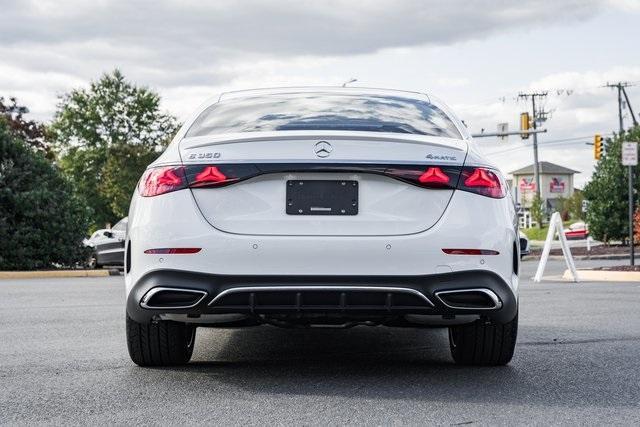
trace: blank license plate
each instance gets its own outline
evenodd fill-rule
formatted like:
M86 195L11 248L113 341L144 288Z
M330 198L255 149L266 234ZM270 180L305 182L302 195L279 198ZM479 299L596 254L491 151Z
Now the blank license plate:
M345 180L288 180L286 186L286 213L290 215L358 215L358 182Z

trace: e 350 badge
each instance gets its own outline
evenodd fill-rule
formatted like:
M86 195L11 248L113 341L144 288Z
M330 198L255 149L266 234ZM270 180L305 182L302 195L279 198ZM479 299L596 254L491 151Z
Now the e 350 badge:
M216 159L221 157L221 153L219 152L206 152L204 153L193 153L188 156L188 160L205 159L209 159L214 158Z

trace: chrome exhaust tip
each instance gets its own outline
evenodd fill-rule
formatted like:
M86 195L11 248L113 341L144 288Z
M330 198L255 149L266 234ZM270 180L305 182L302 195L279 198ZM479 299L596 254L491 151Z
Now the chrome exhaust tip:
M156 287L149 290L143 297L140 302L140 307L147 309L186 309L195 307L205 299L208 294L204 291L191 289L172 288L164 287Z
M450 290L435 292L435 296L448 308L460 310L492 310L502 308L502 302L493 290L482 288L474 288L468 289Z

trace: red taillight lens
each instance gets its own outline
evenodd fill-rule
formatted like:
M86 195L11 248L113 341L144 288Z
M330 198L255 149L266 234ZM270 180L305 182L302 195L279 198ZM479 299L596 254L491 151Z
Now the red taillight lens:
M190 165L186 167L185 173L188 186L192 188L221 187L235 183L244 180L249 179L260 174L260 172L254 164L217 164L215 165Z
M145 197L155 196L178 190L187 188L216 187L220 187L253 177L259 174L260 172L255 165L247 164L225 165L196 165L163 167L150 169L145 172L139 184L139 190L141 195Z
M421 187L432 189L455 189L460 172L460 168L453 166L397 166L392 168L385 168L384 174L391 177L412 183Z
M148 197L155 196L182 189L187 187L184 168L180 166L170 166L168 167L164 167L149 169L144 173L139 185L140 194L144 197Z
M227 181L227 176L223 173L215 166L205 166L203 170L196 175L194 181L190 184L193 186L212 184L221 183Z
M499 175L495 172L486 168L464 168L458 185L458 188L462 190L471 192L493 198L503 198L506 194L506 187Z
M418 179L419 182L423 184L442 184L447 185L450 181L450 177L442 171L442 169L438 167L429 167Z

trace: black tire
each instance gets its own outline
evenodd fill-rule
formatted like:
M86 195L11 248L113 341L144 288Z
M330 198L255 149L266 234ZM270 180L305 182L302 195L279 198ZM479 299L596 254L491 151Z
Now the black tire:
M94 253L88 258L87 263L87 268L92 269L98 269L102 267L97 261L97 254Z
M511 361L514 351L517 337L518 315L511 321L503 324L479 320L470 324L449 327L449 337L451 353L455 362L464 365L481 365L490 366L505 365Z
M161 320L147 324L138 323L126 315L126 328L128 351L133 362L140 366L169 366L186 364L192 356L195 338L195 327L185 323Z

